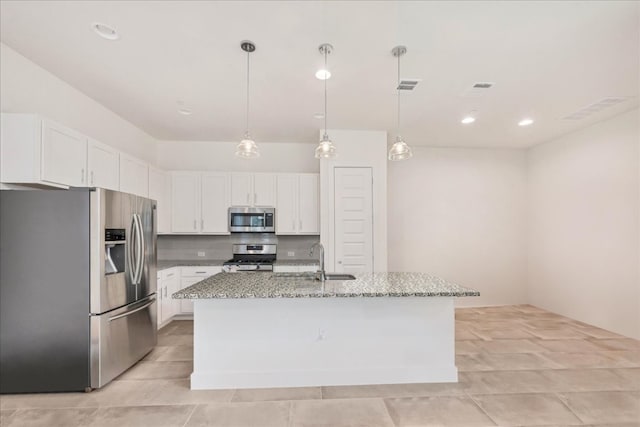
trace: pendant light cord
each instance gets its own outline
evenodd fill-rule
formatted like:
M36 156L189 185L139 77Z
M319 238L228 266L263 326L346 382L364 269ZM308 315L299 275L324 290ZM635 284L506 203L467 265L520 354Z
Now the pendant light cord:
M400 136L400 57L401 55L399 51L397 57L398 57L397 76L397 136Z
M250 52L247 52L247 83L246 104L246 130L245 134L248 138L249 134L249 106L250 98L249 94L250 90L250 78L249 80L250 72Z
M325 124L324 129L324 135L326 138L327 132L327 82L328 78L325 78L324 81L324 119ZM325 46L324 51L324 64L325 72L327 69L327 60L328 48L329 47Z

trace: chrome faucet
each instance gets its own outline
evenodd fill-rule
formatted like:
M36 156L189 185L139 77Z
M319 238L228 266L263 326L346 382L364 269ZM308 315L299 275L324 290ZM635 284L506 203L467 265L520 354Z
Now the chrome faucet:
M320 268L316 274L316 279L322 281L323 283L326 279L325 271L324 256L324 248L322 244L323 243L318 242L313 244L310 250L310 256L314 256L314 250L316 246L321 250L319 250L320 254L319 256Z

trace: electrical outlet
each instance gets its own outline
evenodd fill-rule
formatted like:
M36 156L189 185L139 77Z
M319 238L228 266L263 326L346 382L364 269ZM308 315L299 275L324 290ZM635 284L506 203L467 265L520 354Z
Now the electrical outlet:
M292 257L296 256L295 255L295 252L293 251L288 251L287 254L287 256Z
M198 251L197 254L198 257L203 257L205 256L205 252L203 251Z

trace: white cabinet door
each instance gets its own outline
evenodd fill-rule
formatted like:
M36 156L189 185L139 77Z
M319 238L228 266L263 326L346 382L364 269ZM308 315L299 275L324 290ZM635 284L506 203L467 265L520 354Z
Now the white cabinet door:
M171 231L174 233L198 233L200 228L199 220L200 186L198 173L182 172L173 172L171 178Z
M278 174L277 179L276 216L276 234L296 234L298 227L298 203L297 199L298 177L296 174Z
M131 156L121 153L120 156L120 191L145 197L148 197L148 165L144 162Z
M319 174L299 174L298 205L298 233L303 234L320 234L319 211Z
M163 285L164 283L162 306L163 323L167 321L177 314L179 304L179 300L175 300L171 297L173 293L177 292L179 289L180 280L177 268L173 268L164 273Z
M90 138L88 140L88 157L87 161L88 171L88 184L89 186L102 188L119 191L119 155L118 151L111 147Z
M231 173L231 206L248 206L252 205L253 194L252 185L252 175L248 173Z
M253 175L253 194L252 205L257 206L274 207L276 204L276 174L268 173L257 173Z
M164 295L164 291L165 287L161 272L159 270L157 273L157 309L156 313L157 319L156 324L157 322L157 328L158 330L163 322L163 315Z
M172 210L170 193L171 175L168 173L159 169L149 166L149 198L157 201L157 232L161 234L171 233L171 208Z
M42 120L42 162L41 166L42 180L71 186L82 187L88 186L86 165L87 159L87 138L81 134L49 120Z
M230 193L229 174L225 173L202 173L201 178L201 221L200 228L202 233L221 234L229 234L228 219L228 209L230 201Z

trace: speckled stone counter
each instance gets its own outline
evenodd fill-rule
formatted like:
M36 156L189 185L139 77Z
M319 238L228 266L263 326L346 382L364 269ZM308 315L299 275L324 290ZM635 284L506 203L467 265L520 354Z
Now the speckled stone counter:
M158 271L175 267L198 266L222 266L226 260L158 260L157 265L157 269Z
M356 280L318 282L312 278L313 274L285 277L271 273L219 273L173 294L174 299L219 299L261 298L350 297L456 297L479 296L479 292L424 273L406 273L393 272L356 275Z

